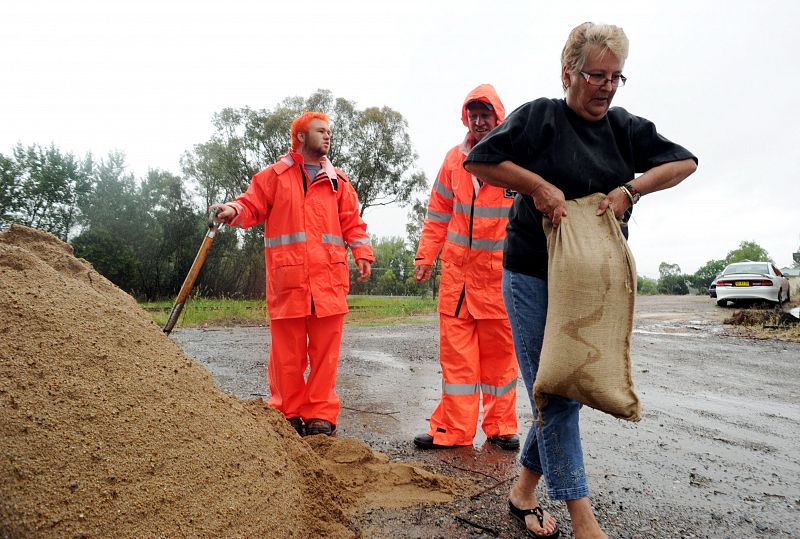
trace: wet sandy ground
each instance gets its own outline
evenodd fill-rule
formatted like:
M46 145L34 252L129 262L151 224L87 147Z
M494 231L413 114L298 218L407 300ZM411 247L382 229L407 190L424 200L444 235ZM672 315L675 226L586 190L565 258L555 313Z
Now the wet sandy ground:
M642 404L642 421L637 424L624 422L584 407L581 424L587 474L598 518L610 537L633 538L692 537L726 538L765 537L800 537L800 344L736 337L721 321L734 310L718 308L707 296L671 297L638 297L632 347L634 379ZM434 471L472 479L482 491L450 504L362 514L358 518L363 537L523 537L522 529L507 514L506 493L517 471L516 455L486 443L480 431L472 447L433 451L416 450L410 440L425 428L440 394L437 319L431 318L389 327L345 327L337 388L343 404L337 435L357 438L397 460L419 462ZM176 329L172 335L185 351L207 367L223 390L245 400L266 394L266 353L269 336L267 327L214 329ZM566 537L572 536L564 504L549 502L540 488L540 502L558 518ZM532 424L530 408L520 379L518 409L522 436Z

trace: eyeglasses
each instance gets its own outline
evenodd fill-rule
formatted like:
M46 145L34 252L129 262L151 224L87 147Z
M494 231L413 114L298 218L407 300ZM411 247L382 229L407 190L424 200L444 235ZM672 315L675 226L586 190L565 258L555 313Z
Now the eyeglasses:
M611 82L612 87L624 86L628 78L620 74L614 75L610 78L606 78L604 74L594 74L581 71L579 72L583 77L587 83L593 86L604 86L607 82Z

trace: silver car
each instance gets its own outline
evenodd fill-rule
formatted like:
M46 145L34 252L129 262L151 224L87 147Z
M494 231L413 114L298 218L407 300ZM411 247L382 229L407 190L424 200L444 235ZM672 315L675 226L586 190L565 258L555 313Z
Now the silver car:
M780 305L790 300L790 289L788 280L771 262L755 262L745 261L728 265L716 280L716 292L717 304L723 307L727 305L728 301L745 300L764 300L776 303Z

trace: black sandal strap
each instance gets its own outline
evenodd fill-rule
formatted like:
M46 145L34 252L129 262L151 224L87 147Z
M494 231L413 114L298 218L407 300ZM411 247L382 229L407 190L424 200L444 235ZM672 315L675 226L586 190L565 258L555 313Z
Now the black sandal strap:
M543 512L540 506L535 507L530 509L521 509L517 507L509 501L509 507L512 514L518 518L524 521L525 517L529 515L535 515L539 523L540 527L543 527L544 517Z
M537 535L526 526L525 517L529 515L535 515L542 529L544 526L544 513L540 505L530 509L521 509L517 507L509 500L509 510L513 517L519 520L522 525L526 527L527 535L531 537L535 537L545 539L554 539L560 537L562 531L557 527L555 531L549 535L545 536Z

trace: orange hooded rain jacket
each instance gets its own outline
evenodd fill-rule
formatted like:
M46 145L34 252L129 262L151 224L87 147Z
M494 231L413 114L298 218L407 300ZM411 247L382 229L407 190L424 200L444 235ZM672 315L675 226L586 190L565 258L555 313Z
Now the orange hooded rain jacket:
M441 251L442 272L438 308L440 313L462 318L470 314L477 319L499 319L508 317L501 299L502 255L509 210L515 193L506 189L483 184L476 195L472 174L463 169L463 161L475 142L468 133L463 143L451 149L447 154L433 186L415 260L415 265L432 265ZM505 117L504 108L492 85L484 84L469 93L462 106L462 122L468 127L466 104L474 100L480 100L492 105L499 124Z

